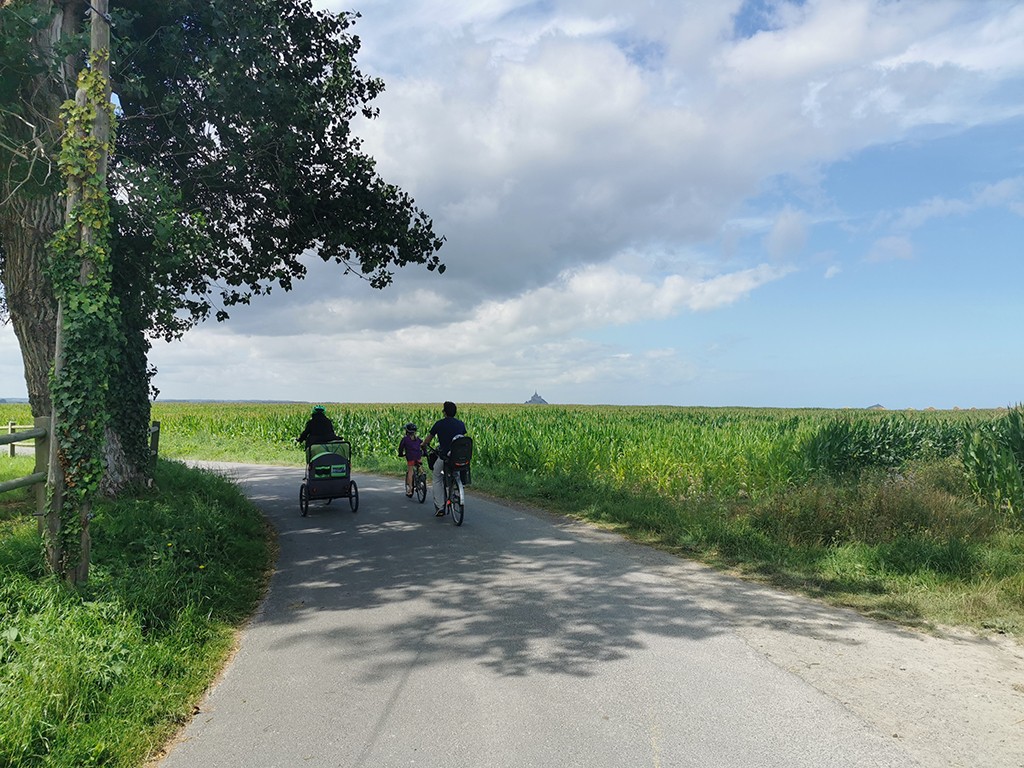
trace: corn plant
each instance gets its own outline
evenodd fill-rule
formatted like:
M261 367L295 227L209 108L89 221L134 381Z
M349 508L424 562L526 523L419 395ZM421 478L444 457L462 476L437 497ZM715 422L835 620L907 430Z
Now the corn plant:
M809 473L822 472L832 475L854 474L869 468L896 469L913 460L937 459L955 455L959 449L963 432L962 423L901 415L876 417L862 416L835 416L821 425L820 429L808 436L800 448L804 467Z
M1012 514L1020 515L1024 510L1024 410L1019 406L1009 411L1003 418L972 430L965 441L961 457L970 485L977 496L991 505L1005 509Z

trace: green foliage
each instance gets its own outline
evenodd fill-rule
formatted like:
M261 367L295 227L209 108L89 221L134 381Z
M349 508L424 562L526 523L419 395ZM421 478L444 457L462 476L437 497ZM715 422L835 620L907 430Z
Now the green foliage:
M33 423L33 419L30 407L28 403L0 403L0 423L5 424L9 422L20 425L28 425Z
M194 705L230 650L234 629L255 608L272 558L261 517L231 484L213 475L162 462L156 476L160 492L135 501L99 506L94 524L94 570L88 586L74 590L55 577L45 575L38 544L25 546L34 536L34 523L26 523L16 532L0 538L0 765L139 766L188 718Z
M830 475L854 474L868 468L897 468L912 460L947 457L956 453L963 436L963 421L954 422L920 416L888 415L878 417L841 415L830 418L804 440L799 447L807 473L823 472Z
M994 507L999 508L1019 517L1024 513L1024 407L1017 406L1006 413L1001 419L981 425L969 433L962 450L962 461L973 490L978 497Z
M909 463L957 456L966 427L994 421L991 412L921 412L900 415L801 409L482 405L468 403L459 409L475 439L474 464L483 471L509 470L524 475L583 477L600 487L645 489L673 499L754 498L802 484L818 475L853 476L870 469L897 469ZM164 450L214 459L237 449L248 443L254 456L270 449L277 462L301 464L302 456L292 443L308 416L309 407L301 404L157 404L154 412L164 425ZM327 404L339 434L353 442L355 460L365 468L384 469L394 466L394 452L406 421L417 422L423 435L441 414L438 404ZM176 448L179 441L187 441L188 451Z
M381 179L349 125L355 119L376 114L369 104L384 89L381 80L361 74L355 61L360 41L350 30L358 14L314 11L309 0L283 4L269 0L210 2L206 0L126 0L111 7L117 22L114 74L123 117L112 176L119 230L115 247L118 263L141 271L144 280L131 286L142 295L148 332L171 338L212 313L224 320L230 308L278 286L286 290L306 273L300 257L314 247L322 260L337 262L344 271L365 276L376 288L390 284L393 269L413 263L444 271L436 254L441 245L430 220L403 191Z
M950 484L948 479L962 477L954 459L908 464L898 473L875 469L846 480L818 476L799 486L774 494L750 513L753 525L791 546L833 546L853 541L874 545L917 536L946 540L978 539L992 535L997 527L992 517L972 504L963 484Z

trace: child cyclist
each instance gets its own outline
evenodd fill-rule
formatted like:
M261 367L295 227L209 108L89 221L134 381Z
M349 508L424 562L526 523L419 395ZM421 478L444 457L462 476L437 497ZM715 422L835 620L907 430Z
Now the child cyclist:
M417 426L413 423L408 423L405 427L406 432L398 447L398 456L407 458L407 468L405 484L406 497L411 497L414 491L412 487L414 468L422 460L422 440L417 435Z

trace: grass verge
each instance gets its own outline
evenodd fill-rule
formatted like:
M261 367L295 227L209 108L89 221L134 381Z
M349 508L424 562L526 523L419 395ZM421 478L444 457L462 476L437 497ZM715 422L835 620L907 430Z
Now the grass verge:
M226 479L173 462L160 461L154 490L134 500L98 505L90 530L94 539L89 583L75 590L46 573L34 518L26 516L27 494L12 492L0 505L0 766L139 766L189 719L199 698L232 650L236 629L251 615L264 589L272 561L272 540L258 511ZM19 474L5 463L4 471Z

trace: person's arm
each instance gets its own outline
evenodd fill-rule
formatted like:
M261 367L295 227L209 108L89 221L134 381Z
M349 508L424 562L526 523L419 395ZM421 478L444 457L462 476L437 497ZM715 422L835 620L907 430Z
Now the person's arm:
M426 438L422 443L422 451L424 452L428 451L430 443L434 436L434 432L429 432Z
M402 457L407 455L406 439L407 438L403 437L399 444L398 451L398 456Z

